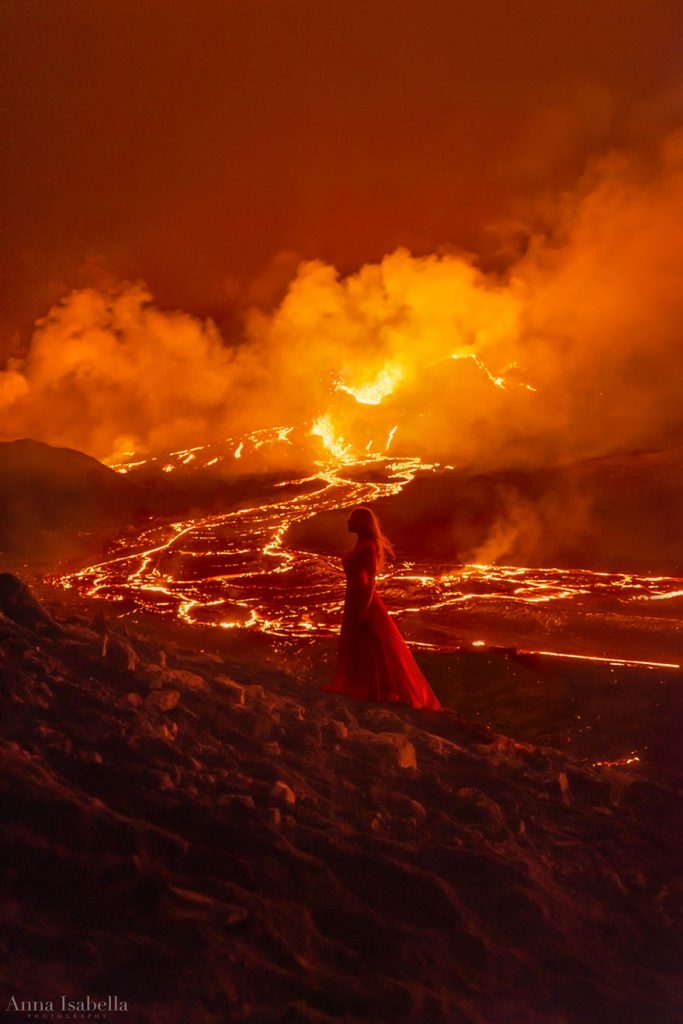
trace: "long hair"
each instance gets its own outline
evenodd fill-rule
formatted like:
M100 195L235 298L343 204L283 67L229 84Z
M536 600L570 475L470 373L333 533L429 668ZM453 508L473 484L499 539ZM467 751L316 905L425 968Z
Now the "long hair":
M353 514L359 526L358 532L370 537L376 546L377 552L377 564L379 570L383 568L387 557L395 557L395 553L392 545L388 538L383 534L379 520L375 513L369 508L363 506L355 508Z

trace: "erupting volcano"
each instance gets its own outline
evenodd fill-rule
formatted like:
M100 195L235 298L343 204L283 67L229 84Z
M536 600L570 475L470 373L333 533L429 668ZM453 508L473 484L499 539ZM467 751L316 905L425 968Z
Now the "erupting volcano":
M7 292L0 308L0 682L6 961L0 1005L13 1020L57 1017L68 1006L131 1024L683 1024L679 965L683 679L683 287L683 139L679 3L611 0L457 4L445 0L197 3L3 0L9 153L2 163Z

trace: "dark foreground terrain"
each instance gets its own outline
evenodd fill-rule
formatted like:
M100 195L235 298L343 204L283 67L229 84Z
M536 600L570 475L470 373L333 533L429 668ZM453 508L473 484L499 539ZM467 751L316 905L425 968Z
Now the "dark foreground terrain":
M505 739L449 713L348 702L272 662L234 661L224 651L195 649L182 629L124 627L113 618L52 604L46 611L14 577L0 576L0 655L4 816L3 986L8 1000L119 996L129 1011L109 1013L107 1019L145 1024L312 1022L448 1024L676 1024L683 1016L674 937L678 918L676 792L667 784L611 769L591 769L553 750Z

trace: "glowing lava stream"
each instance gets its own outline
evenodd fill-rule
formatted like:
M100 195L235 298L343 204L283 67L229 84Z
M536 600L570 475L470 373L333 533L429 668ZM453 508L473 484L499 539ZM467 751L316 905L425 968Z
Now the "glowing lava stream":
M400 491L419 469L434 468L416 459L367 455L360 460L345 459L347 449L327 437L328 423L324 417L312 428L329 442L336 461L321 464L318 475L291 482L291 486L317 483L320 487L311 493L299 494L265 505L148 529L139 542L161 532L164 538L141 551L129 552L58 579L62 585L79 589L86 594L119 601L129 600L139 608L172 614L189 623L201 622L226 628L251 627L279 636L330 635L341 608L340 572L331 559L289 549L284 541L287 528L322 511L369 502ZM344 474L347 465L356 472L369 467L384 474L384 479L368 481L347 479ZM199 449L171 453L180 465L186 465ZM287 440L285 427L267 440ZM241 458L244 441L233 447L233 458ZM255 448L266 442L251 435L249 439ZM125 463L114 468L125 473L134 463ZM177 467L170 462L162 467L167 473ZM310 600L315 593L320 598L311 609Z
M412 458L375 454L354 455L344 440L336 434L329 416L321 416L310 433L322 439L328 453L315 475L296 481L283 481L273 485L273 497L281 487L297 488L299 492L260 506L173 523L152 523L137 539L117 541L119 555L54 581L87 594L126 603L126 611L142 610L171 615L191 624L253 629L283 638L323 638L338 633L343 597L343 578L338 558L291 548L286 541L288 528L320 513L348 508L397 494L419 473L444 469ZM418 614L422 623L438 626L446 641L413 640L414 645L431 651L453 648L447 637L461 632L464 615L481 615L484 608L498 609L503 621L517 614L538 616L547 604L592 619L595 607L621 618L636 603L667 600L667 610L682 596L681 580L621 573L472 564L453 566L402 561L393 563L380 582L393 613L409 625ZM151 461L163 472L200 472L218 462L245 458L264 445L290 443L291 428L272 428L220 443L179 451ZM679 662L607 655L599 643L597 654L536 651L545 655L662 668L679 668ZM542 631L533 617L530 626L510 626L517 647L528 647L529 628L540 645ZM145 463L132 459L113 468L126 474ZM561 625L550 630L560 648L567 628ZM542 641L548 647L548 629ZM302 486L317 488L301 493ZM648 611L642 621L651 623Z

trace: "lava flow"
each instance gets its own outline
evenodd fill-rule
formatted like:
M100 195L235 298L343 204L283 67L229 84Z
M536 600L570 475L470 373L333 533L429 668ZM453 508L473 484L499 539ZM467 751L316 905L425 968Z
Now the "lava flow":
M311 477L274 482L269 497L256 505L220 514L196 515L178 522L153 521L137 536L128 535L107 560L61 577L58 582L88 595L125 603L127 611L142 610L176 617L187 623L258 630L276 637L295 639L331 637L338 631L343 599L343 578L337 557L296 548L288 540L289 528L325 512L371 503L397 494L420 473L453 472L453 468L388 454L395 427L384 441L384 453L358 453L336 432L329 417L321 416L308 433L322 443L324 454ZM679 668L680 607L683 602L681 579L579 570L488 565L446 565L397 559L378 582L410 643L431 650L450 650L465 644L510 646L546 655L673 669ZM159 459L129 461L112 467L124 474L157 469L166 473L198 472L254 455L261 448L292 444L293 427L259 430L240 438L179 451ZM665 602L669 618L661 619L653 611Z

